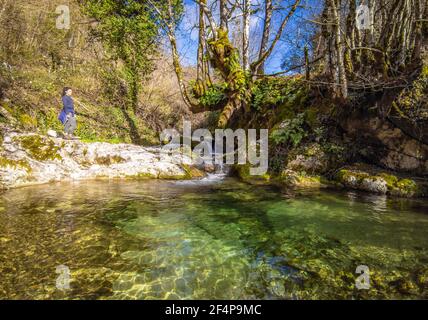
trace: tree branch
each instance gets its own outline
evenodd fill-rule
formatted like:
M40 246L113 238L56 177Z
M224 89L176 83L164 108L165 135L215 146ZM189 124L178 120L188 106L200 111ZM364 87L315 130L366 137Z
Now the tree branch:
M295 2L285 18L284 18L276 35L268 50L266 50L260 58L255 62L251 64L251 69L253 73L265 60L269 57L277 43L281 37L284 30L289 20L293 15L297 8L300 3L301 0L295 0Z

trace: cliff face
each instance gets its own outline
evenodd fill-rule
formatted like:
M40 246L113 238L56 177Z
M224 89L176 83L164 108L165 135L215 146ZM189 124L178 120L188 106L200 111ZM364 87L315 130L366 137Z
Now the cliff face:
M359 154L369 162L390 170L409 173L422 176L428 175L428 145L418 140L413 138L387 119L383 120L377 117L361 116L355 116L347 119L343 126L348 137L356 141L361 147Z
M385 90L380 99L372 101L367 105L370 107L360 105L360 109L347 115L341 123L346 135L360 146L359 154L369 162L391 170L409 173L421 176L428 176L428 63L422 67L419 75L404 89L397 93Z
M204 177L204 173L195 167L182 164L182 160L179 155L161 156L161 149L156 147L143 147L129 144L91 143L86 143L78 141L72 141L33 134L10 131L4 133L1 141L0 152L0 189L59 181L105 178L174 179L187 179Z

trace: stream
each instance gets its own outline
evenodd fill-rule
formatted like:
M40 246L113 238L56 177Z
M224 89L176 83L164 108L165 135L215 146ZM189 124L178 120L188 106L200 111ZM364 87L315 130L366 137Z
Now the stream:
M405 299L428 298L428 203L424 200L397 199L363 193L325 190L287 190L264 186L251 186L229 178L214 175L199 181L87 181L51 184L15 189L0 194L0 299L381 299L392 298ZM358 276L355 269L361 265L369 267L369 289L358 289L355 284ZM58 278L64 275L61 270L68 270L69 288L58 288Z

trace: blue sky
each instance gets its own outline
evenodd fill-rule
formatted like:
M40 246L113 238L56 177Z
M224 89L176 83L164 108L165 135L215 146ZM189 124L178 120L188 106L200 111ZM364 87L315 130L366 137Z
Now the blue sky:
M310 6L309 10L298 9L295 16L290 22L283 34L281 41L276 46L274 51L266 63L266 73L275 73L283 70L283 62L289 61L295 51L299 56L310 30L314 26L307 22L306 18L317 12L322 4L322 0L303 0L301 4ZM185 6L185 13L177 34L178 45L183 65L196 65L197 40L198 32L196 27L198 20L198 8L196 3L191 0L184 0ZM259 47L263 24L264 11L261 10L252 15L251 20L250 27L251 54L256 57ZM280 22L288 10L282 10L274 13L272 20L272 29L271 40L274 36ZM264 7L263 0L252 0L253 5L253 9ZM283 1L275 1L273 2L287 8L293 0L285 0Z

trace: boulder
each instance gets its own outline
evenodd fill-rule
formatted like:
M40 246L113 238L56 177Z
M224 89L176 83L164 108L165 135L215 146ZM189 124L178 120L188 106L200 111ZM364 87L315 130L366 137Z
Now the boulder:
M424 197L428 196L428 182L424 179L394 174L386 170L363 164L355 164L355 165L344 168L338 171L335 179L343 186L352 189L364 191L381 194L387 194L402 197Z

